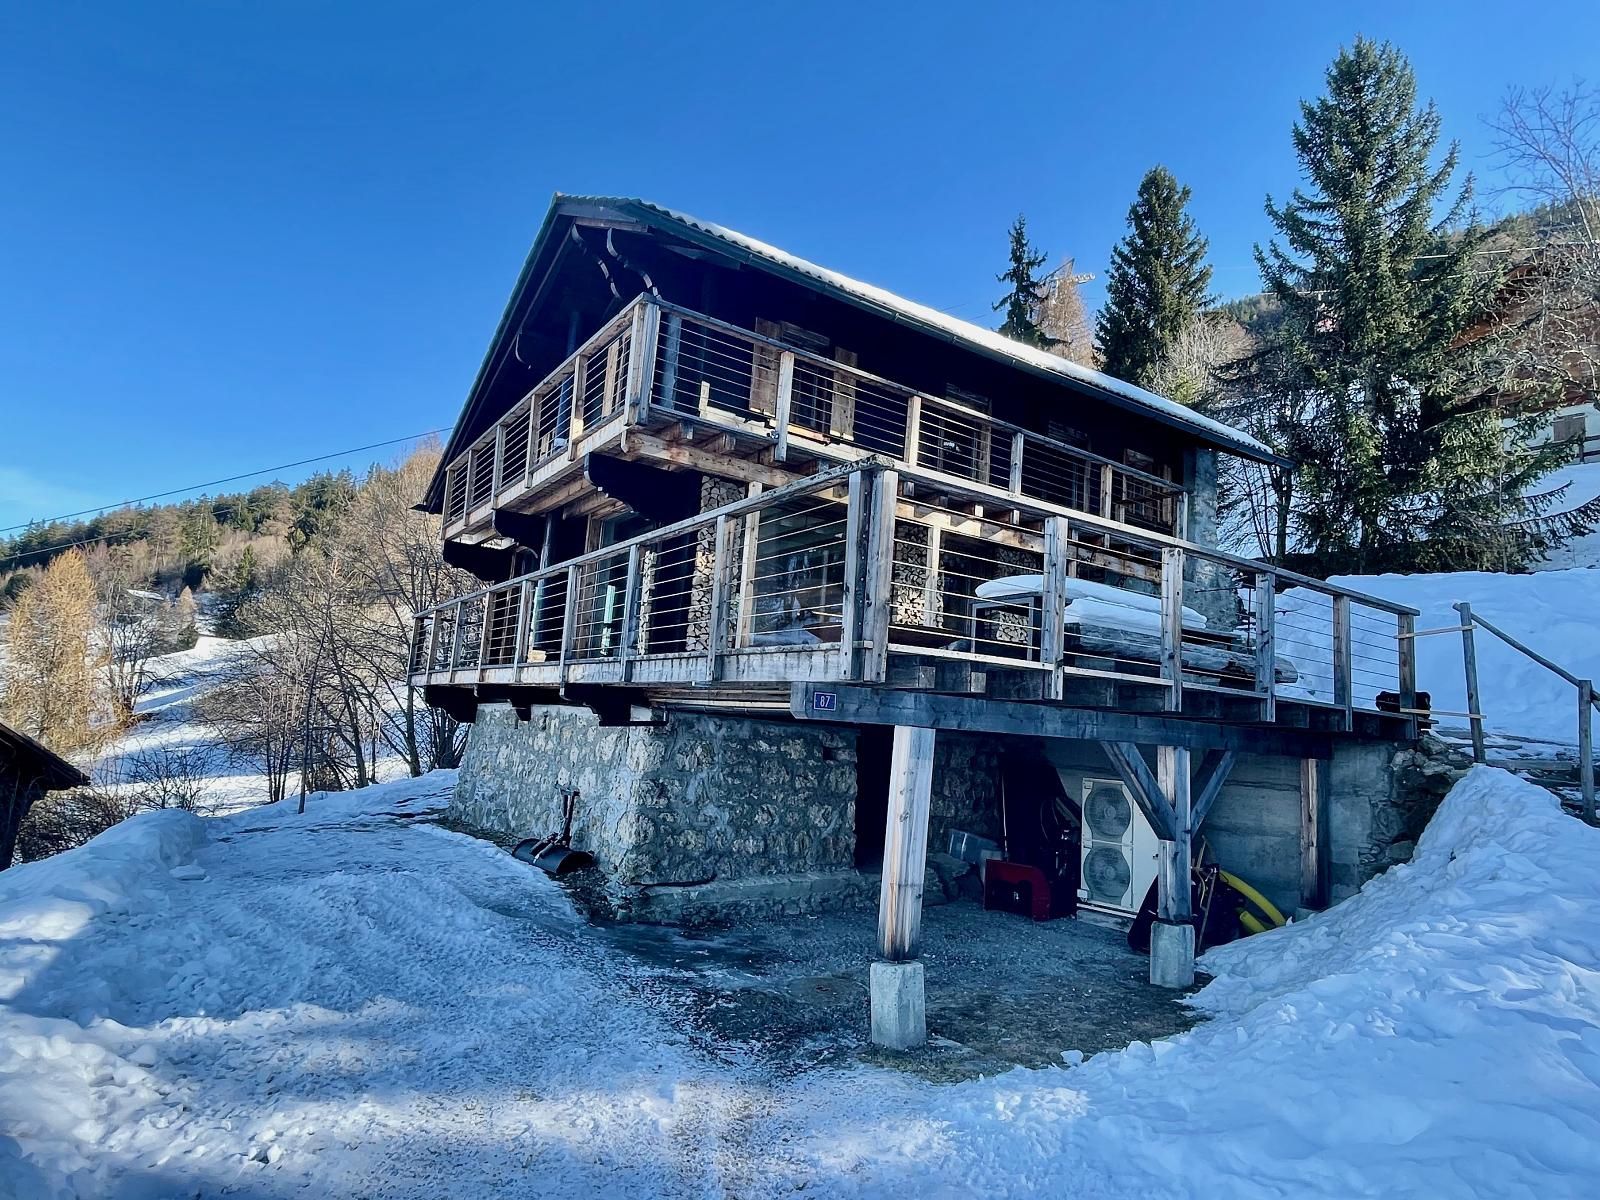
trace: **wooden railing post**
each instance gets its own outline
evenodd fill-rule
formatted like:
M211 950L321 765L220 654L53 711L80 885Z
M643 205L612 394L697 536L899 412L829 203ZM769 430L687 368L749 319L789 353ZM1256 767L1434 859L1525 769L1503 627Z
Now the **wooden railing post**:
M887 661L893 599L893 567L895 552L899 475L896 470L882 470L874 481L871 508L862 627L863 655L861 678L879 683L887 677Z
M1578 684L1578 766L1580 774L1583 819L1590 825L1595 825L1597 820L1592 721L1595 695L1593 681L1583 678Z
M862 628L860 601L865 591L863 576L863 522L870 524L871 518L867 509L871 492L870 479L861 471L852 471L848 478L842 586L840 612L839 675L843 680L858 678L857 644Z
M559 679L564 688L568 681L570 660L575 650L576 621L579 602L580 571L578 565L572 564L566 570L566 592L564 600L563 620L559 650Z
M495 592L491 590L484 592L481 598L481 625L477 663L477 670L481 673L487 664L491 639L492 620Z
M787 455L791 417L795 356L794 351L784 350L779 354L779 359L774 417L776 440L774 457L778 462L786 461Z
M1067 601L1066 587L1068 563L1070 555L1070 532L1067 517L1053 516L1046 519L1043 532L1043 577L1040 640L1041 662L1050 668L1046 681L1046 699L1061 700L1064 694L1064 678L1062 668L1065 645L1065 612Z
M1181 711L1183 682L1183 631L1182 620L1185 553L1181 548L1165 547L1162 552L1161 597L1161 662L1163 677L1169 682L1165 708L1170 711Z
M1486 762L1486 743L1479 688L1474 636L1474 623L1470 603L1459 603L1454 606L1460 617L1463 643L1463 659L1467 697L1467 705L1473 748L1474 762L1481 764Z
M756 594L756 579L758 568L761 510L755 509L742 518L742 541L737 592L738 600L738 622L734 634L734 649L745 649L751 645L754 633ZM757 496L763 491L761 482L751 482L748 488L748 496Z
M907 417L905 431L905 447L902 458L908 465L916 466L919 460L920 430L922 415L922 395L913 393L907 403Z
M1416 683L1416 620L1414 615L1407 613L1396 614L1397 628L1397 689L1401 713L1414 731L1418 724L1418 701Z
M1276 718L1275 588L1272 573L1260 570L1256 576L1253 599L1256 634L1255 687L1262 700L1262 720L1272 723Z
M725 514L716 518L713 537L713 557L709 612L707 616L707 657L705 675L706 682L716 682L720 677L720 661L727 639L728 579L730 571L730 520Z
M531 611L533 584L528 580L523 580L519 586L516 608L516 628L514 640L513 664L520 668L527 658L529 623Z
M572 378L572 399L569 412L567 458L571 461L576 461L578 443L583 434L585 421L583 409L588 359L586 355L579 355L574 362Z
M451 673L455 671L460 660L461 634L464 602L458 598L454 605L450 656L447 668Z
M438 650L439 610L435 609L428 617L428 626L426 650L426 659L424 663L424 672L430 674L435 670Z
M1022 496L1022 475L1023 459L1025 451L1025 434L1019 430L1013 434L1012 441L1009 477L1008 484L1010 493L1015 496Z
M677 312L668 312L664 316L666 326L665 345L662 360L661 390L663 403L670 408L677 408L676 389L681 347L682 318Z
M631 681L634 660L638 655L638 643L642 597L642 544L636 543L629 548L623 606L623 617L619 659L622 665L621 674L624 682Z
M661 317L660 306L648 300L641 300L634 325L635 333L630 343L630 414L628 419L630 424L642 424L648 419L654 380L655 364Z
M1353 727L1353 674L1351 608L1350 598L1345 594L1333 597L1332 605L1334 702L1342 711L1343 729L1348 730Z
M491 487L491 507L502 490L506 431L504 420L496 424Z

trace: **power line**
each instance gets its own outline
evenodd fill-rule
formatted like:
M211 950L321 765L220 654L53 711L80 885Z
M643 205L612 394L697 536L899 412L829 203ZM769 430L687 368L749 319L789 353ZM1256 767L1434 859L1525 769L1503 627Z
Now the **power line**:
M8 527L0 527L0 534L26 529L35 524L49 524L74 518L132 507L145 503L297 467L411 441L449 431L449 426L344 450L329 453L150 495L97 506L51 517L39 518Z

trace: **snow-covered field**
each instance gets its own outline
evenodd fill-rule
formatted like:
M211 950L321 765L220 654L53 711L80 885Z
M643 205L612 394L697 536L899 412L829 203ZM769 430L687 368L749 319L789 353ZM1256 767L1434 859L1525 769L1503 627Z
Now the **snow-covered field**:
M0 1195L21 1197L742 1196L1539 1196L1592 1196L1600 1159L1600 834L1559 813L1550 795L1498 770L1478 768L1450 794L1411 862L1372 882L1360 896L1311 921L1212 952L1205 963L1218 977L1197 999L1214 1017L1185 1035L1070 1065L945 1086L866 1065L783 1077L734 1049L690 1041L674 1021L671 1001L635 978L637 967L583 932L559 888L496 848L414 819L442 803L452 781L446 773L315 800L304 818L289 803L206 820L173 811L139 816L77 851L0 874Z

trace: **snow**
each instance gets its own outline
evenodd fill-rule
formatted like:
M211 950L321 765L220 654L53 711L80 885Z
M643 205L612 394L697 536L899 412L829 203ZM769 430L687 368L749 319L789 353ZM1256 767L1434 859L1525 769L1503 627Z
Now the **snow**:
M676 1022L672 997L585 929L556 885L495 847L417 820L442 805L454 780L447 772L312 801L303 817L290 801L208 821L175 812L138 817L78 850L0 875L0 1197L159 1197L215 1194L428 1197L810 1195L814 1196L1587 1196L1600 1166L1600 834L1559 813L1551 794L1487 767L1456 786L1420 842L1415 860L1371 882L1358 897L1310 921L1211 952L1202 964L1218 977L1196 1000L1213 1017L1185 1035L1050 1068L944 1086L868 1065L783 1074Z
M1590 570L1574 569L1525 575L1471 573L1333 577L1330 582L1415 607L1419 631L1460 625L1452 603L1469 602L1475 612L1581 678L1600 679L1600 575ZM1576 740L1576 691L1571 685L1480 629L1474 639L1486 725L1497 733L1574 745ZM1417 639L1418 689L1430 692L1434 708L1463 712L1467 709L1461 635L1442 634ZM1440 718L1444 726L1463 725L1461 718Z
M1209 439L1252 456L1275 457L1269 447L1241 430L1204 416L1177 402L1048 352L1018 343L997 333L820 266L741 233L644 200L595 197L557 197L569 200L587 199L635 204L729 243L776 264L960 340L1114 396L1137 407L1157 412L1168 420L1198 431Z
M1070 578L1064 581L1064 591L1067 601L1065 620L1069 623L1091 624L1137 632L1160 632L1161 599L1098 582ZM1003 600L1042 597L1045 579L1039 574L1020 574L997 578L976 585L975 595L982 599ZM1207 626L1207 618L1195 609L1182 606L1182 623L1185 628L1203 631Z
M1537 483L1535 490L1542 493L1563 487L1567 489L1553 507L1555 512L1571 512L1600 495L1600 462L1567 466L1551 473ZM1600 567L1600 528L1593 532L1573 539L1564 546L1551 552L1534 570L1543 571Z

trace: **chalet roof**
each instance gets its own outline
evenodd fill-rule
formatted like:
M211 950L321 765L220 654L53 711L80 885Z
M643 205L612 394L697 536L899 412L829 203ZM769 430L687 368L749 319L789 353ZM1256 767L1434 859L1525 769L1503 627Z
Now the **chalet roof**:
M1184 426L1219 446L1254 459L1275 459L1270 447L1234 427L1208 417L1163 396L1049 352L1022 344L998 333L815 264L736 231L638 198L566 197L558 195L557 202L568 199L585 203L636 206L689 230L699 232L784 270L800 275L845 298L993 356L1003 357L1033 370L1065 378L1121 402L1147 409L1168 423Z
M8 767L15 762L34 777L40 779L49 791L89 785L90 780L84 773L29 736L5 724L0 722L0 768Z
M499 348L508 340L514 323L523 316L526 297L540 266L567 233L567 224L581 216L618 220L659 231L813 289L909 327L1078 390L1183 431L1202 443L1259 462L1283 462L1267 445L1240 430L1145 389L1048 352L1029 347L989 330L800 258L754 238L640 198L556 194L533 245L422 507L438 512L442 503L444 469L475 435Z

